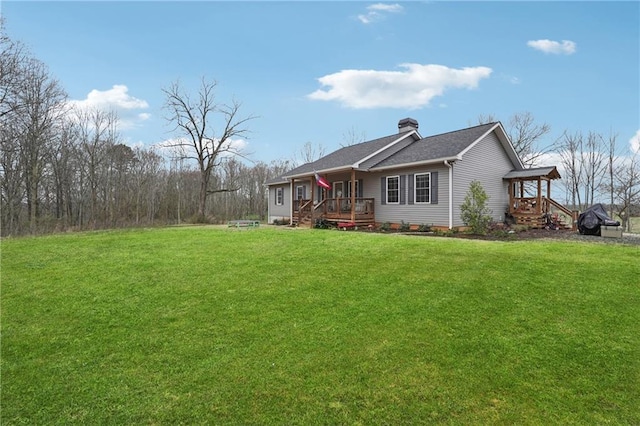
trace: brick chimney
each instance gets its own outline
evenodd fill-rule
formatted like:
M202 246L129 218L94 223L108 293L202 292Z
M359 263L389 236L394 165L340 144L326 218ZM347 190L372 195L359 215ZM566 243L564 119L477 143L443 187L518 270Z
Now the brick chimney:
M418 130L418 121L412 118L404 118L399 121L398 124L399 133L401 133L413 130Z

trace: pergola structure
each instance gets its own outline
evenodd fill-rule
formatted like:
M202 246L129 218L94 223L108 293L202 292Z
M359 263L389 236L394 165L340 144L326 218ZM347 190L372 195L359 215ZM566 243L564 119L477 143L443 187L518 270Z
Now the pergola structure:
M519 224L535 227L545 227L551 222L560 227L569 227L560 215L566 215L571 222L570 228L575 230L578 212L569 210L564 206L551 198L551 180L562 178L555 166L510 171L504 178L509 182L509 207L508 214Z

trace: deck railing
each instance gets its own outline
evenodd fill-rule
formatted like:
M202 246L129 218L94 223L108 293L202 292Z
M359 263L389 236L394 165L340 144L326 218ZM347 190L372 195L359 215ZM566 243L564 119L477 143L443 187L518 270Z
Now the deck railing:
M342 221L352 221L352 203L351 198L327 198L312 206L310 200L294 200L294 214L298 217L303 217L311 212L313 219L322 218L327 220ZM366 221L373 223L375 220L375 212L374 208L375 202L375 198L361 198L359 197L354 199L353 208L353 220L360 222Z
M543 197L516 197L512 199L509 213L515 217L518 223L536 225L540 225L547 222L547 216L551 216L554 222L560 221L561 223L568 224L575 230L578 213L577 211L571 211L561 204L551 198Z

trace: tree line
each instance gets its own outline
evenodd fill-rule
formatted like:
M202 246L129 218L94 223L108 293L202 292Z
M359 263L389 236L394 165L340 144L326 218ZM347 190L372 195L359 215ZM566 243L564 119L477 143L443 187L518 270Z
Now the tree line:
M230 219L249 218L265 220L267 212L267 181L280 175L298 164L314 160L324 154L324 148L307 142L293 158L269 163L249 161L233 143L249 131L249 123L257 117L241 115L241 104L235 100L228 104L218 103L214 97L216 82L203 80L196 97L187 92L176 82L163 89L169 121L175 126L176 138L160 146L133 148L123 143L118 127L118 118L116 112L72 106L61 83L51 75L46 65L37 59L21 43L10 39L0 21L0 190L1 198L0 231L2 236L44 233L57 231L168 224L188 222L224 222ZM535 166L547 154L554 154L564 168L566 192L564 201L580 211L600 199L607 202L613 215L620 217L626 227L630 226L628 217L640 214L640 171L638 154L616 146L616 135L604 137L596 133L564 132L549 149L543 150L537 145L550 130L548 124L537 124L530 113L519 113L510 118L504 125L516 149L526 166ZM352 131L345 145L361 142L365 138ZM479 116L479 123L497 121L493 116Z
M133 148L123 143L118 127L118 117L114 111L72 107L60 82L51 75L46 65L32 56L25 46L9 37L2 26L0 37L0 188L1 198L0 231L3 236L61 231L189 222L221 222L231 218L265 218L267 210L267 181L294 166L290 159L270 163L245 161L226 144L232 138L242 136L245 130L235 127L239 104L227 111L226 133L217 138L179 121L180 115L197 113L176 84L165 90L168 107L174 106L172 121L183 131L175 144ZM209 103L200 118L192 121L197 125L207 123L207 113L223 111L223 106ZM190 129L202 137L194 142L203 148L198 153L185 137ZM182 110L175 106L184 101Z

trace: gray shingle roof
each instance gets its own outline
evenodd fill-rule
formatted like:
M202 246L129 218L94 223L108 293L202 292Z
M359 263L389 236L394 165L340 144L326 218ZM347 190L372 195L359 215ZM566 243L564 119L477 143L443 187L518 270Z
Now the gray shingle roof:
M304 164L284 174L284 176L295 176L314 173L312 172L342 168L340 167L348 168L357 162L372 154L396 140L407 134L408 132L398 133L373 140L341 148L313 162Z
M404 149L382 160L375 164L370 164L368 168L373 169L426 161L454 157L461 153L474 142L492 128L497 123L489 123L482 125L427 137L415 142Z
M412 136L408 136L411 131L389 135L378 139L341 148L313 162L304 164L286 173L278 179L283 182L290 177L297 177L308 176L315 172L320 173L331 170L350 169L359 162L358 169L374 171L380 169L434 160L454 159L460 155L481 137L499 123L490 123L454 131L415 140L417 133ZM397 140L406 137L388 149L387 149L366 160L362 161ZM511 156L514 163L520 163L513 151ZM508 143L507 139L502 143Z
M550 179L559 179L560 175L555 166L532 168L521 170L514 170L505 175L503 179L518 178L528 178L547 177Z

